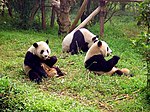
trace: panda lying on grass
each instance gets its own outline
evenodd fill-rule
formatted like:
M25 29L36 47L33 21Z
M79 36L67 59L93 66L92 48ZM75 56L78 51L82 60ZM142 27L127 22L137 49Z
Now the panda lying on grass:
M97 74L104 74L104 73L112 75L116 73L117 74L121 76L123 74L133 76L132 75L132 74L130 75L129 73L130 71L126 68L120 69L114 66L118 63L118 60L121 59L117 56L112 56L114 57L107 61L103 58L111 54L112 52L112 51L109 47L107 43L104 41L98 41L96 42L91 46L86 54L84 61L85 68L91 71L92 71Z
M62 46L62 51L65 52L73 54L71 55L75 54L78 54L81 49L83 52L87 52L88 50L94 42L98 40L98 36L95 35L88 30L84 28L82 28L76 31L73 31L64 37L66 38L63 39Z
M63 74L59 68L57 67L52 66L57 62L57 60L56 56L52 56L50 57L51 50L50 49L48 45L49 41L48 40L45 42L42 41L34 43L28 50L25 56L23 68L25 72L29 77L31 81L36 81L34 82L40 83L42 81L42 77L47 78L49 75L50 77L57 76L63 76Z

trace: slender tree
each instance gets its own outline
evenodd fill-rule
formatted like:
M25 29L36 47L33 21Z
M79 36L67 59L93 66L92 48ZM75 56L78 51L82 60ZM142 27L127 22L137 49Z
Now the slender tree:
M45 0L41 0L41 7L42 19L42 29L46 29L46 20L45 7Z
M40 0L35 0L35 3L31 11L29 19L29 20L31 24L34 19L36 13L40 7Z
M55 15L55 8L56 7L52 6L51 16L50 27L54 27Z

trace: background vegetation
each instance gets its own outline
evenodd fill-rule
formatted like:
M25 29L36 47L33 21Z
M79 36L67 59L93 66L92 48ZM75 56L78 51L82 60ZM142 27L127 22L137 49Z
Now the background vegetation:
M120 62L116 65L120 68L129 68L134 75L133 77L123 76L113 76L113 77L106 75L98 76L86 70L83 65L83 61L85 56L85 52L81 54L72 56L61 52L61 44L63 36L57 36L58 27L56 23L54 28L48 28L44 31L40 30L38 32L32 29L27 30L17 29L13 23L17 22L14 17L14 20L6 16L0 18L0 86L0 111L4 111L8 112L17 111L25 112L36 111L61 112L105 112L149 112L150 108L149 101L146 96L147 76L147 66L145 58L141 52L144 48L139 45L135 44L141 35L141 31L142 32L148 31L144 26L140 27L137 26L137 22L134 16L130 13L126 13L122 14L119 11L112 19L105 24L105 38L100 37L101 40L105 40L113 51L113 55L117 55L121 57ZM33 43L37 41L45 40L49 38L50 42L49 45L52 51L51 55L55 55L58 57L58 61L56 65L60 67L66 74L64 77L59 78L43 79L43 82L39 85L30 81L28 77L24 73L22 68L24 57L26 51ZM88 26L88 29L95 34L99 34L99 22L94 25ZM76 15L72 14L72 18ZM146 40L148 38L146 35ZM146 41L144 39L142 42ZM108 59L112 57L107 57Z

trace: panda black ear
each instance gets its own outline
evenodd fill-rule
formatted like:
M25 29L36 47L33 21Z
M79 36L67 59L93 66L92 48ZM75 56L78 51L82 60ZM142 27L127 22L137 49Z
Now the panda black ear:
M101 40L100 42L99 40L97 44L98 46L99 48L102 44Z
M49 44L49 40L46 40L46 43Z
M39 46L37 45L39 44L35 43L32 45L36 48Z
M92 40L95 44L96 41L98 41L97 38L98 37L93 37Z
M97 36L96 34L96 38L99 38L98 34Z
M92 41L95 41L96 39L96 37L94 37L93 36Z

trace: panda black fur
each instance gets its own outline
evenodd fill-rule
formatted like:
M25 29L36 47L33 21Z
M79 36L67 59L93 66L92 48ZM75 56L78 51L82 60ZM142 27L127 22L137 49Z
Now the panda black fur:
M73 31L67 35L66 36L63 40L62 45L62 51L64 52L68 52L68 53L70 52L73 56L73 54L77 54L81 49L83 52L87 52L88 50L94 42L98 40L98 36L95 35L88 30L84 28L82 28L76 31Z
M116 73L119 75L125 74L128 75L130 71L126 68L121 69L121 70L114 66L118 63L119 58L120 59L118 56L114 56L110 59L108 61L103 58L111 54L112 50L109 48L108 44L104 41L98 41L96 42L91 46L86 54L84 61L85 68L91 71L92 71L97 74L104 74L104 73L112 75Z
M50 57L51 50L50 49L48 45L49 41L48 40L45 42L42 41L34 43L28 50L25 56L23 68L25 72L29 77L31 81L36 81L34 82L40 83L42 81L42 77L43 77L47 78L47 74L43 68L41 64L44 63L50 67L54 67L53 66L57 61L57 60L56 56L52 56ZM57 66L56 69L58 75L62 75L63 74Z

